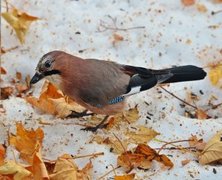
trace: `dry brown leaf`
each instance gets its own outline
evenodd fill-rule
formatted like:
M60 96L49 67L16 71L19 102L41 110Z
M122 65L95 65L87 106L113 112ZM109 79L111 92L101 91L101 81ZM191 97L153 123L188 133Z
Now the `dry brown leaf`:
M153 149L147 145L143 144L139 144L136 149L135 151L136 153L140 153L145 155L151 160L155 160L161 163L170 168L174 167L173 166L173 163L171 161L167 156L163 154L159 154Z
M2 74L2 75L7 73L7 72L1 65L0 68L0 74Z
M220 161L222 160L222 131L219 131L217 134L208 141L204 149L201 153L199 157L199 160L200 164L207 164L215 162Z
M195 114L196 118L202 120L210 118L209 117L207 113L203 110L201 109L197 109L195 112Z
M0 145L0 165L4 162L5 156L6 151L4 146L1 144Z
M43 180L49 179L49 177L47 169L45 164L42 159L41 152L41 148L37 151L39 152L34 152L33 156L33 160L32 165L26 168L28 170L31 172L32 172L34 179L45 179Z
M137 144L143 144L143 143L145 144L151 140L158 135L159 135L159 133L152 129L150 129L146 127L142 126L138 126L137 131L132 131L126 130L128 131L124 134L129 137L129 142Z
M16 77L20 82L22 78L22 76L21 72L16 72Z
M44 136L42 129L38 128L35 130L26 130L21 123L17 123L16 125L16 129L17 131L16 135L11 134L9 138L9 141L10 145L14 145L17 151L18 150L20 153L20 157L24 160L31 164L33 163L33 159L36 152L40 152L39 151L42 145L42 143Z
M0 174L3 175L12 175L13 179L16 180L29 180L33 179L32 177L32 173L24 168L22 165L15 163L17 162L11 161L8 161L4 162L0 167Z
M114 180L133 180L135 177L135 173L131 173L133 174L121 175L119 175L114 177Z
M26 84L23 84L19 83L15 85L16 91L17 89L18 93L22 93L26 92L29 88Z
M181 161L182 166L184 166L190 162L192 160L186 159Z
M192 135L189 139L189 143L190 147L193 147L197 149L198 150L203 150L205 148L206 144L207 143L203 142L203 139L197 139L197 137L195 134L194 136Z
M217 86L222 88L222 65L219 61L217 64L211 65L210 66L210 70L208 74L211 82L213 84L211 85Z
M111 152L118 154L120 154L124 152L126 150L129 143L128 144L127 140L121 141L121 142L115 138L116 139L112 138L105 138L101 136L97 135L96 135L93 137L93 141L98 143L99 144L104 144L109 146Z
M190 6L195 4L195 0L181 0L182 4L185 6Z
M13 88L11 87L3 87L5 88L1 88L0 91L1 95L0 93L0 98L1 100L8 99L11 94L12 96L13 90Z
M137 106L135 106L135 107L123 112L124 113L119 113L113 116L114 120L114 124L118 124L120 122L127 122L128 124L136 122L139 119L140 115L139 117L139 112Z
M139 168L137 167L144 169L149 169L151 166L151 160L146 158L147 157L143 154L135 153L133 153L129 151L125 152L119 156L118 155L117 162L118 166L119 166L123 167L126 171L126 172L130 172L133 168Z
M199 12L203 13L207 12L207 9L205 5L203 4L198 4L200 3L196 4L196 7Z
M90 161L82 170L79 170L77 166L73 163L72 158L70 155L66 154L64 155L63 155L57 159L53 173L53 174L50 175L50 179L53 180L67 179L78 180L87 180L91 179L91 175L90 174L93 166L92 165Z
M31 16L24 12L22 12L19 10L15 8L14 7L11 11L2 13L2 17L10 24L15 31L17 36L19 40L22 44L25 42L25 36L29 28L30 24L34 21L40 19L37 17Z
M113 36L115 42L122 41L124 40L123 36L122 36L118 34L114 33Z
M145 169L149 169L153 160L155 160L161 163L170 168L174 167L173 166L173 164L169 158L165 155L160 155L153 149L147 145L143 144L139 144L136 148L134 152L130 152L130 151L125 152L119 156L118 155L117 164L120 166L126 169L126 172L128 172L132 170L133 168L137 168L137 167Z
M26 97L26 101L44 112L54 115L56 115L61 118L67 117L68 115L72 113L72 111L81 112L85 110L83 107L77 104L73 101L67 97L63 95L61 91L60 91L54 86L50 83L46 81L42 88L41 94L39 98L36 98L32 96Z

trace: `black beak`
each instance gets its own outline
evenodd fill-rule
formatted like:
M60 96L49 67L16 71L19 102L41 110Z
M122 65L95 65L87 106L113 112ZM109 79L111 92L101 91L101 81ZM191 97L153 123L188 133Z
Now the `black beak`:
M30 84L34 84L41 80L43 77L44 79L44 75L37 72L36 72L34 76L32 78L30 82Z

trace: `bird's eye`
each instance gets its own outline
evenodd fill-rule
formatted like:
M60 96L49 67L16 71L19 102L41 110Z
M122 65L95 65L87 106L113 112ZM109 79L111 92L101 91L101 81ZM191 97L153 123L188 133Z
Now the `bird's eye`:
M44 65L45 65L46 68L49 68L51 66L51 62L47 61L46 61Z

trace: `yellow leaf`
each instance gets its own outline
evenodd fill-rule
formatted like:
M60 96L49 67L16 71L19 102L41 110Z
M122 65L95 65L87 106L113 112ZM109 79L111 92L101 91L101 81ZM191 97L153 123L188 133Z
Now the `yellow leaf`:
M3 18L10 24L15 31L18 38L22 44L25 42L25 36L27 32L32 21L38 20L40 18L32 16L27 14L27 13L19 11L19 10L15 8L11 10L13 11L7 12L2 13Z
M13 175L13 179L16 180L31 180L32 174L30 171L26 170L23 166L12 161L6 161L5 163L0 166L0 174L5 175Z
M35 152L39 151L39 150L42 145L42 143L44 135L43 131L39 128L34 131L35 130L26 130L21 123L17 123L16 125L17 133L16 135L11 134L9 138L9 140L10 144L15 146L15 147L20 153L20 157L24 160L31 164L33 163L33 156Z
M82 170L79 170L77 166L73 163L72 158L70 155L66 154L58 158L58 159L56 162L55 167L53 172L54 173L50 175L50 179L53 180L86 180L91 179L90 172L92 168L92 166L91 162L86 165Z
M115 180L133 180L135 176L135 174L133 173L131 174L123 175L119 176L115 176L114 179Z
M200 164L208 164L213 162L220 161L222 160L222 131L219 131L213 138L209 140L209 141L206 145L204 149L201 153L199 157L199 160Z
M139 126L135 132L131 131L128 130L125 134L125 135L129 137L129 142L137 144L139 143L143 143L145 144L151 140L158 135L159 135L159 133L152 129L146 128L148 127L140 126Z
M218 63L218 64L210 66L209 76L211 83L215 86L220 86L220 84L222 88L222 83L219 82L222 81L222 64Z

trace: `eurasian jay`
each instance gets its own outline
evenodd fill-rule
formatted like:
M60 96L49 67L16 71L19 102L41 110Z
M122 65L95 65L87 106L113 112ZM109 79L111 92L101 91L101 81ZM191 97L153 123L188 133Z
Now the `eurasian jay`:
M29 83L34 84L43 78L47 79L60 89L69 97L79 104L92 112L97 114L112 115L123 111L125 99L129 96L151 88L158 84L200 80L206 76L206 72L201 68L190 65L174 67L166 69L158 70L149 69L141 67L137 67L128 65L123 65L113 62L94 59L83 59L69 54L62 51L53 51L44 55L40 60L37 66L35 75L34 75Z

